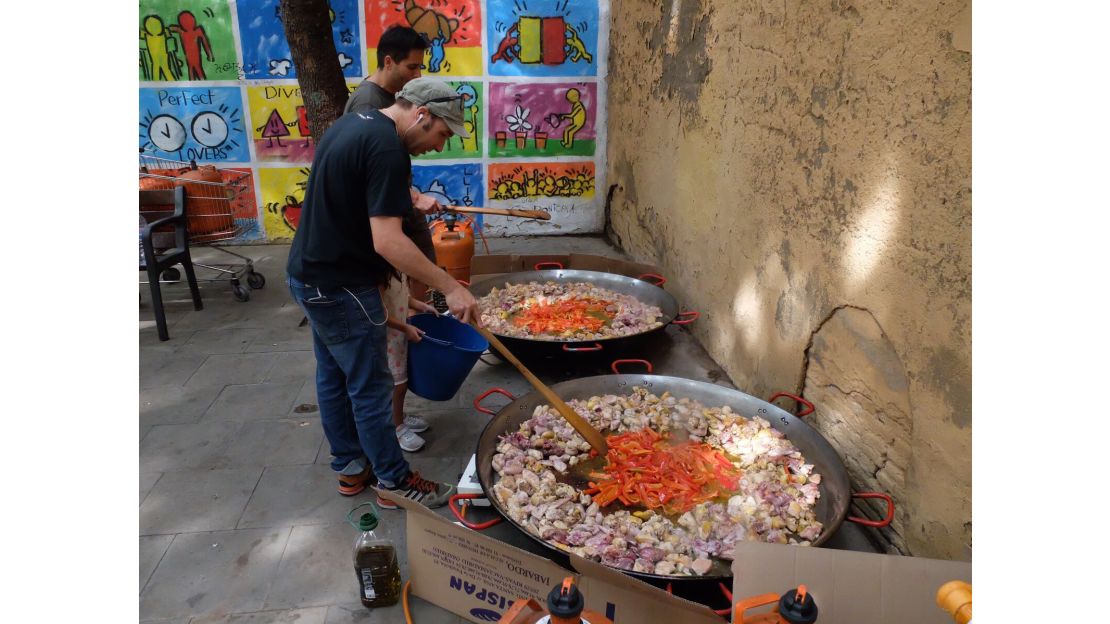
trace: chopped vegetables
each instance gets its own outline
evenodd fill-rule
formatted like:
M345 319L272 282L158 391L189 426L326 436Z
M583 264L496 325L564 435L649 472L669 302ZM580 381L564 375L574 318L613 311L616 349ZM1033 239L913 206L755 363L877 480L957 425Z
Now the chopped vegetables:
M544 283L506 284L504 288L495 287L479 300L482 324L493 333L505 336L550 341L582 341L634 335L662 326L662 312L659 307L644 303L631 295L620 293L585 282L559 282L549 281Z
M574 298L547 303L539 303L526 308L510 319L514 326L526 328L531 334L562 334L567 331L582 330L596 332L612 320L614 313L606 310L612 302L591 298Z
M608 461L603 473L591 473L598 481L589 483L590 487L585 493L593 495L593 501L604 508L617 499L626 505L642 505L652 510L661 509L667 513L680 514L689 510L699 503L728 496L738 488L741 471L722 453L704 443L686 442L674 445L653 429L644 429L608 437Z

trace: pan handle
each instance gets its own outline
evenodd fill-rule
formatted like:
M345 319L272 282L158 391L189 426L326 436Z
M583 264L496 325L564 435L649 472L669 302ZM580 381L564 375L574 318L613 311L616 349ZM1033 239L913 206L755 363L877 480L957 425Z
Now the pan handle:
M614 374L621 374L618 365L626 363L637 363L645 365L647 369L647 373L649 374L653 373L653 366L650 361L643 359L617 359L612 362L611 369Z
M804 405L804 409L800 412L795 414L796 417L803 417L814 412L815 408L812 403L796 395L784 392L779 392L771 396L768 402L774 402L777 398L786 397L794 400L800 405Z
M469 528L476 531L480 531L495 525L502 521L502 517L496 517L488 521L480 523L472 523L466 520L464 512L459 510L456 505L459 500L482 498L487 498L484 494L471 493L467 494L457 494L451 497L448 502L448 506L460 523Z
M847 517L847 520L864 526L879 528L890 526L895 514L895 505L890 495L884 493L874 492L860 492L851 494L851 498L878 499L882 499L886 501L887 505L887 515L881 520L875 521L864 518L854 517Z
M562 263L553 261L547 262L539 262L534 265L534 270L544 270L543 267L561 270L565 268Z
M697 320L700 316L700 312L696 311L683 311L679 312L672 324L677 325L687 325ZM682 320L678 320L684 316L689 316L690 318Z
M507 397L511 400L515 400L516 398L513 394L503 389L494 387L488 390L474 399L473 404L476 410L482 413L493 416L496 412L481 406L481 402L490 395L496 393L501 394Z
M658 287L662 287L665 282L667 281L666 278L661 275L654 273L644 273L635 278L643 281L647 281ZM652 279L645 279L650 278Z
M472 284L468 281L460 279L455 280L463 286L469 288Z
M591 352L603 350L603 346L599 343L594 343L594 347L570 347L566 344L563 344L562 351L569 352Z
M718 586L726 599L730 606L719 610L714 610L715 613L722 616L728 616L732 611L732 593L728 587L723 582L719 582Z

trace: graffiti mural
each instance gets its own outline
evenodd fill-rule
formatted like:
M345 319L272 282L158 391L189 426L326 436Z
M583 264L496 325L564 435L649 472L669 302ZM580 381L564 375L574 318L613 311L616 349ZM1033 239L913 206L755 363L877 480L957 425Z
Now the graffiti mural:
M168 86L164 88L139 88L139 145L149 155L177 160L205 162L249 162L250 158L244 121L240 89L236 87L188 87Z
M256 171L262 196L263 221L269 240L291 240L299 224L302 206L310 168L306 167L261 168Z
M368 61L372 73L377 67L376 46L383 32L389 27L395 25L409 26L421 34L430 46L426 51L424 75L436 77L481 75L483 64L481 43L482 15L479 0L365 0L366 29Z
M588 161L575 163L518 163L492 164L489 168L489 199L494 200L511 200L525 198L565 197L582 198L593 198L595 189L594 162Z
M258 79L297 78L281 18L280 0L239 0L236 4L243 57L243 69L246 79ZM359 17L357 0L329 0L331 21L335 45L344 77L359 78L363 76L361 45L359 39Z
M164 0L139 0L139 77L141 81L235 80L239 78L239 72L230 10L226 1Z
M455 137L448 139L442 152L430 152L417 158L418 161L439 159L474 158L481 157L480 141L484 114L482 110L484 85L480 82L449 82L463 98L463 110L464 125L471 136L467 138Z
M295 82L275 84L247 88L250 116L253 124L252 135L256 157L260 161L275 161L297 163L308 163L312 161L315 143L308 124L307 115L299 87ZM357 82L348 82L348 89L352 90L357 86Z
M598 2L587 0L488 0L487 30L488 74L497 76L597 76L597 50L599 26Z
M488 152L491 157L574 156L593 156L596 147L597 83L578 82L574 83L490 83Z

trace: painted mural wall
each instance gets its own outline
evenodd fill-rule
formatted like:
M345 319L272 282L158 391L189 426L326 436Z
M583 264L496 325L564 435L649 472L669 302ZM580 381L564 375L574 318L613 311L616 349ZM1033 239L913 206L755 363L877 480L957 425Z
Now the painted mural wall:
M394 23L413 27L429 41L423 75L444 78L465 98L465 120L472 138L452 138L443 151L414 158L413 186L449 204L549 210L551 222L485 217L486 235L600 232L604 226L603 196L594 189L605 187L606 94L609 0L329 0L337 54L350 90L376 69L376 41ZM210 164L251 174L251 192L240 200L244 216L251 218L250 204L257 204L246 241L289 241L297 227L314 148L282 23L279 0L139 0L139 145L145 155L170 160Z

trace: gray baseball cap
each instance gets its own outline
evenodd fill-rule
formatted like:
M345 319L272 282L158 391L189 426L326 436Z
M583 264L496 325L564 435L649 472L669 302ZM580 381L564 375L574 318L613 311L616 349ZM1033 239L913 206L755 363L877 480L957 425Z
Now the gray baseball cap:
M444 120L455 135L466 139L471 135L464 129L463 105L463 96L443 81L431 78L421 77L408 82L395 97L402 98L418 107L425 106L432 114Z

